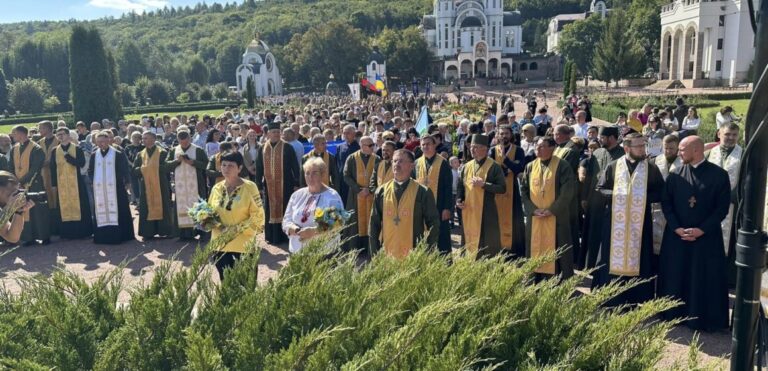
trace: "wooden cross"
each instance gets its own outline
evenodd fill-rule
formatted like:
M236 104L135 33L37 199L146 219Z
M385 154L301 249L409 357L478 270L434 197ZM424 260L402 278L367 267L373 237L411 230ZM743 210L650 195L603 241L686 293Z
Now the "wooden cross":
M402 220L399 217L399 215L396 215L396 216L393 220L396 226L398 226L400 221Z
M691 208L695 207L695 205L697 201L695 197L696 196L691 196L688 201L689 205L690 209Z

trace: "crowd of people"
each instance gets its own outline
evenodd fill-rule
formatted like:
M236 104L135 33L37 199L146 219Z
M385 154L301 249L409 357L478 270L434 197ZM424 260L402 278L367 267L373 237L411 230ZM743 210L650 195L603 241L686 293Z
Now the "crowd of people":
M647 106L619 117L615 125L592 125L589 99L569 97L555 119L533 99L518 121L511 98L491 99L480 120L461 119L457 122L431 122L426 129L416 129L418 110L394 98L375 98L354 102L344 98L314 97L295 105L286 104L259 110L228 110L220 116L146 116L138 121L78 122L71 131L64 122L41 121L36 128L14 127L10 136L0 136L0 203L20 196L9 191L18 184L30 200L11 220L24 226L0 230L6 240L26 245L49 244L53 235L66 239L92 238L95 244L115 244L134 239L175 238L189 240L204 236L186 212L200 198L208 199L226 227L250 221L237 238L220 249L216 265L221 275L246 249L246 241L263 231L266 242L276 245L287 242L293 254L318 232L313 213L318 208L335 207L353 212L342 234L341 249L404 258L422 240L438 253L449 255L453 251L451 231L460 233L463 253L480 258L504 254L508 259L556 256L535 269L537 280L554 276L571 277L575 270L592 270L592 287L640 277L646 280L612 300L608 305L637 304L657 296L672 296L685 304L666 314L671 318L688 318L689 326L710 331L728 327L728 261L733 258L735 190L742 150L737 143L740 129L730 111L718 116L718 142L708 145L697 134L700 123L695 107L686 107L681 99L672 111ZM447 104L447 97L433 97L421 102L431 107ZM132 203L135 207L139 230L134 233ZM212 238L224 232L214 228Z

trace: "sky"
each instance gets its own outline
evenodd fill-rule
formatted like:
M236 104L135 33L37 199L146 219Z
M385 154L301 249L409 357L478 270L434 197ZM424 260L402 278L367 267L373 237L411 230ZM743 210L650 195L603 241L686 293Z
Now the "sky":
M203 0L0 0L0 23L9 23L27 21L58 20L67 20L71 19L88 20L111 16L118 17L122 14L134 10L138 13L168 6L191 6ZM206 3L211 4L218 1L207 0Z

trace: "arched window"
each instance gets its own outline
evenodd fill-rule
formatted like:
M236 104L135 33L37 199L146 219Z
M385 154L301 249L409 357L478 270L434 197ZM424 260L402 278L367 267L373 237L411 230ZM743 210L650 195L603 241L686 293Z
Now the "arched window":
M509 30L511 31L506 31L505 36L505 46L508 48L514 48L515 46L515 35L514 31Z
M524 71L528 70L528 66L527 63L521 63L520 66L520 71Z
M536 62L532 62L529 67L530 70L537 70L538 68L538 66Z

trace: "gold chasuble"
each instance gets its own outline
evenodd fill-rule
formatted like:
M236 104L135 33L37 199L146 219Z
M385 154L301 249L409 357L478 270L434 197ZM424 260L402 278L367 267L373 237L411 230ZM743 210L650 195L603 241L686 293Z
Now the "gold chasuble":
M374 196L371 192L366 196L360 195L358 192L357 199L357 213L358 235L361 236L369 236L368 228L371 211L374 200ZM367 164L363 164L361 153L359 151L354 154L356 167L356 181L359 187L364 188L368 188L373 170L375 160L372 154L369 158Z
M283 145L283 141L278 141L276 145L272 145L268 140L263 148L264 154L264 165L265 179L268 196L269 208L270 215L268 216L270 224L278 223L282 223L283 216L284 212L283 207Z
M639 276L643 226L645 214L648 176L648 161L640 161L631 176L626 163L626 156L616 161L612 199L612 213L610 248L610 274L625 276Z
M142 160L142 165L140 169L144 182L148 212L147 217L147 221L163 220L163 206L160 183L160 149L155 146L152 156L148 154L147 149L142 150L140 153Z
M377 171L377 184L379 188L389 181L394 179L393 171L393 167L390 161L389 168L385 172L386 165L386 161L382 160L379 163Z
M384 189L383 198L383 223L381 236L381 240L384 250L388 255L398 259L402 259L406 257L414 247L413 244L413 215L415 208L415 201L419 185L415 181L410 181L406 189L401 196L399 202L396 197L395 188L396 182L393 180L383 185Z
M70 144L66 152L59 146L55 151L55 160L57 164L57 188L60 202L59 205L61 218L62 222L81 221L81 214L77 174L79 170L76 166L73 166L66 162L65 153L67 153L74 158L76 157L76 145Z
M50 166L42 166L41 173L48 201L49 208L58 208L57 195L56 193L52 191L52 178ZM50 146L46 146L46 138L41 138L38 143L45 154L45 162L49 163L51 159L53 151L60 143L55 137Z
M330 161L328 152L327 151L322 154L322 159L326 165L327 169L323 177L323 184L327 186L331 185L330 184ZM317 153L313 151L312 156L316 157L320 157Z
M554 203L556 194L555 177L560 161L559 157L553 156L550 161L549 166L542 166L541 160L535 160L533 164L529 181L530 195L530 199L537 209L547 209ZM556 226L557 220L555 214L547 217L532 217L531 226L531 239L530 243L531 257L535 258L556 252ZM548 274L555 274L555 262L550 262L537 267L534 272Z
M34 144L32 141L29 141L23 153L21 153L20 144L18 143L14 145L12 155L13 156L15 176L19 179L23 178L29 171L30 157ZM24 212L24 218L25 222L29 222L29 210ZM29 187L34 179L30 179L30 184L21 184L25 188L29 188Z
M513 223L512 214L514 197L513 199L515 176L511 171L505 176L506 188L506 192L502 194L496 194L495 199L498 213L501 243L503 249L508 250L512 248L513 234ZM516 146L512 144L510 149L505 157L503 144L497 146L494 160L503 167L504 158L507 157L513 162L516 150Z
M440 170L444 160L440 155L435 155L433 162L428 171L427 170L427 164L425 156L421 156L416 162L416 170L417 182L431 190L436 201L437 199L437 195Z
M480 247L479 246L482 222L482 218L484 203L484 196L485 190L481 187L473 187L472 180L473 177L478 177L485 181L489 170L493 161L487 158L480 167L474 159L466 164L464 184L466 190L464 203L465 207L462 211L464 225L465 247L472 257L476 256Z

